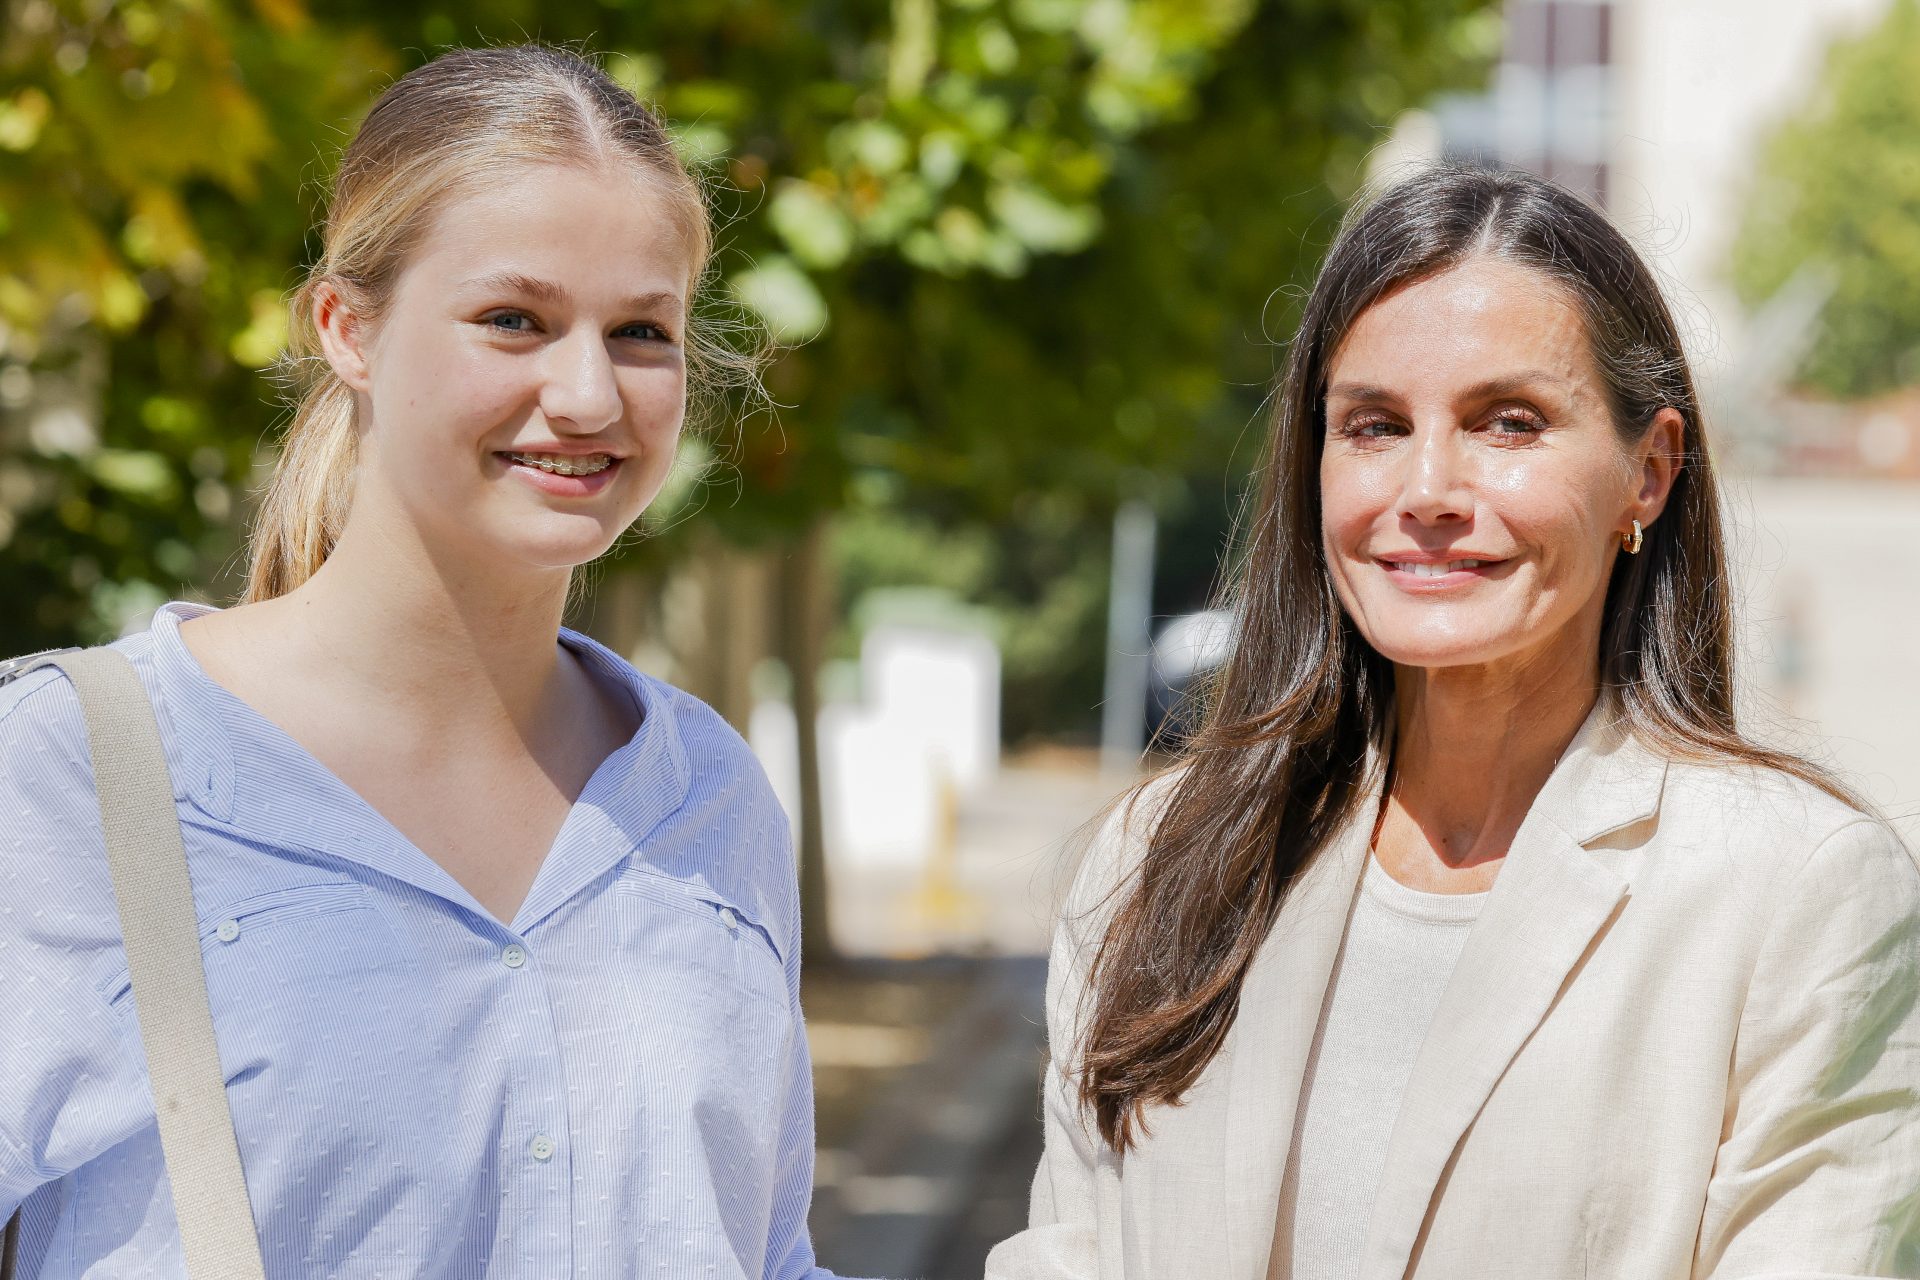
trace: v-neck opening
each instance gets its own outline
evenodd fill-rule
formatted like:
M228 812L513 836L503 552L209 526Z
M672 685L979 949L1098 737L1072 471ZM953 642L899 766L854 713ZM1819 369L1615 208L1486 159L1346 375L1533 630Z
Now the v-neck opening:
M625 678L592 640L562 627L556 641L583 662L616 678L641 717L634 733L599 762L569 805L511 919L503 919L484 906L446 867L405 834L390 818L282 726L214 678L205 669L178 632L181 623L221 609L196 602L174 602L162 610L183 606L192 612L168 612L172 633L159 639L172 646L186 676L228 716L232 716L312 770L314 775L339 792L350 809L418 864L424 875L417 878L397 873L401 870L337 849L298 845L327 856L348 858L433 893L508 932L519 934L530 924L526 909L539 898L542 886L586 808L592 808L620 769L629 767L658 727L654 722L662 709L652 703L640 684Z

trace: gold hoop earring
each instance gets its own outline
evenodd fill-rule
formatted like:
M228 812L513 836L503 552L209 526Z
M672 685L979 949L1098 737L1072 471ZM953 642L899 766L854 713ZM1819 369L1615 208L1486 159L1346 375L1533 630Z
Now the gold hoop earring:
M1630 555L1638 554L1641 549L1643 541L1643 531L1641 523L1637 519L1632 521L1632 528L1631 533L1623 537L1623 549Z

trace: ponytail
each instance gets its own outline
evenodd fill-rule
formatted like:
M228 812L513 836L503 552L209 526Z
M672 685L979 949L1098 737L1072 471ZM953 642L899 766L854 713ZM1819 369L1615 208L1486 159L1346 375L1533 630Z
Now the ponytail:
M344 526L351 500L358 451L353 393L330 369L299 401L249 540L250 565L243 603L254 603L286 595L310 578L330 554Z

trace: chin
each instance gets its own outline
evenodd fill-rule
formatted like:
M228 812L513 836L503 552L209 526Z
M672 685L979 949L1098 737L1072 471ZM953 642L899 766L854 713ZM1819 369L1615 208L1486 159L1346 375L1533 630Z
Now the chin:
M589 535L558 535L540 538L530 538L523 533L520 537L508 540L501 549L505 556L533 567L552 569L572 569L588 563L605 554L618 538L596 527Z
M568 549L564 548L551 550L541 561L545 565L558 569L575 569L591 563L606 554L613 544L609 542Z
M1505 629L1457 628L1430 623L1402 628L1385 628L1372 635L1363 634L1371 646L1391 663L1410 668L1435 669L1486 665L1506 659L1526 648L1526 642Z
M1381 654L1396 666L1413 669L1438 670L1487 666L1509 657L1511 650L1504 647L1452 646L1440 648L1411 646L1390 648L1375 646Z

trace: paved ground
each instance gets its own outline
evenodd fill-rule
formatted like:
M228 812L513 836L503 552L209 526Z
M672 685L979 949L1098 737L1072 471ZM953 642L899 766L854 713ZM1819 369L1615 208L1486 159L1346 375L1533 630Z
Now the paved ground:
M962 802L947 852L919 872L865 870L833 876L834 939L848 960L808 972L803 993L815 1066L819 1155L811 1225L819 1259L842 1276L978 1280L989 1248L1024 1225L1028 1186L1041 1149L1037 1088L1044 1061L1044 956L1058 902L1077 860L1076 834L1127 781L1099 775L1089 754L1054 752L1010 762L990 788Z
M909 958L941 954L1044 955L1058 904L1077 864L1088 824L1130 780L1100 774L1092 753L1056 749L1011 760L987 789L961 800L949 846L916 869L860 867L850 873L837 868L831 874L832 931L839 951L849 955Z
M950 958L916 961L851 961L809 974L805 992L815 1059L819 1148L811 1227L819 1260L843 1276L978 1280L987 1250L1024 1223L1027 1189L1040 1149L1037 1090L1044 1054L1039 1010L1045 975L1041 958Z

